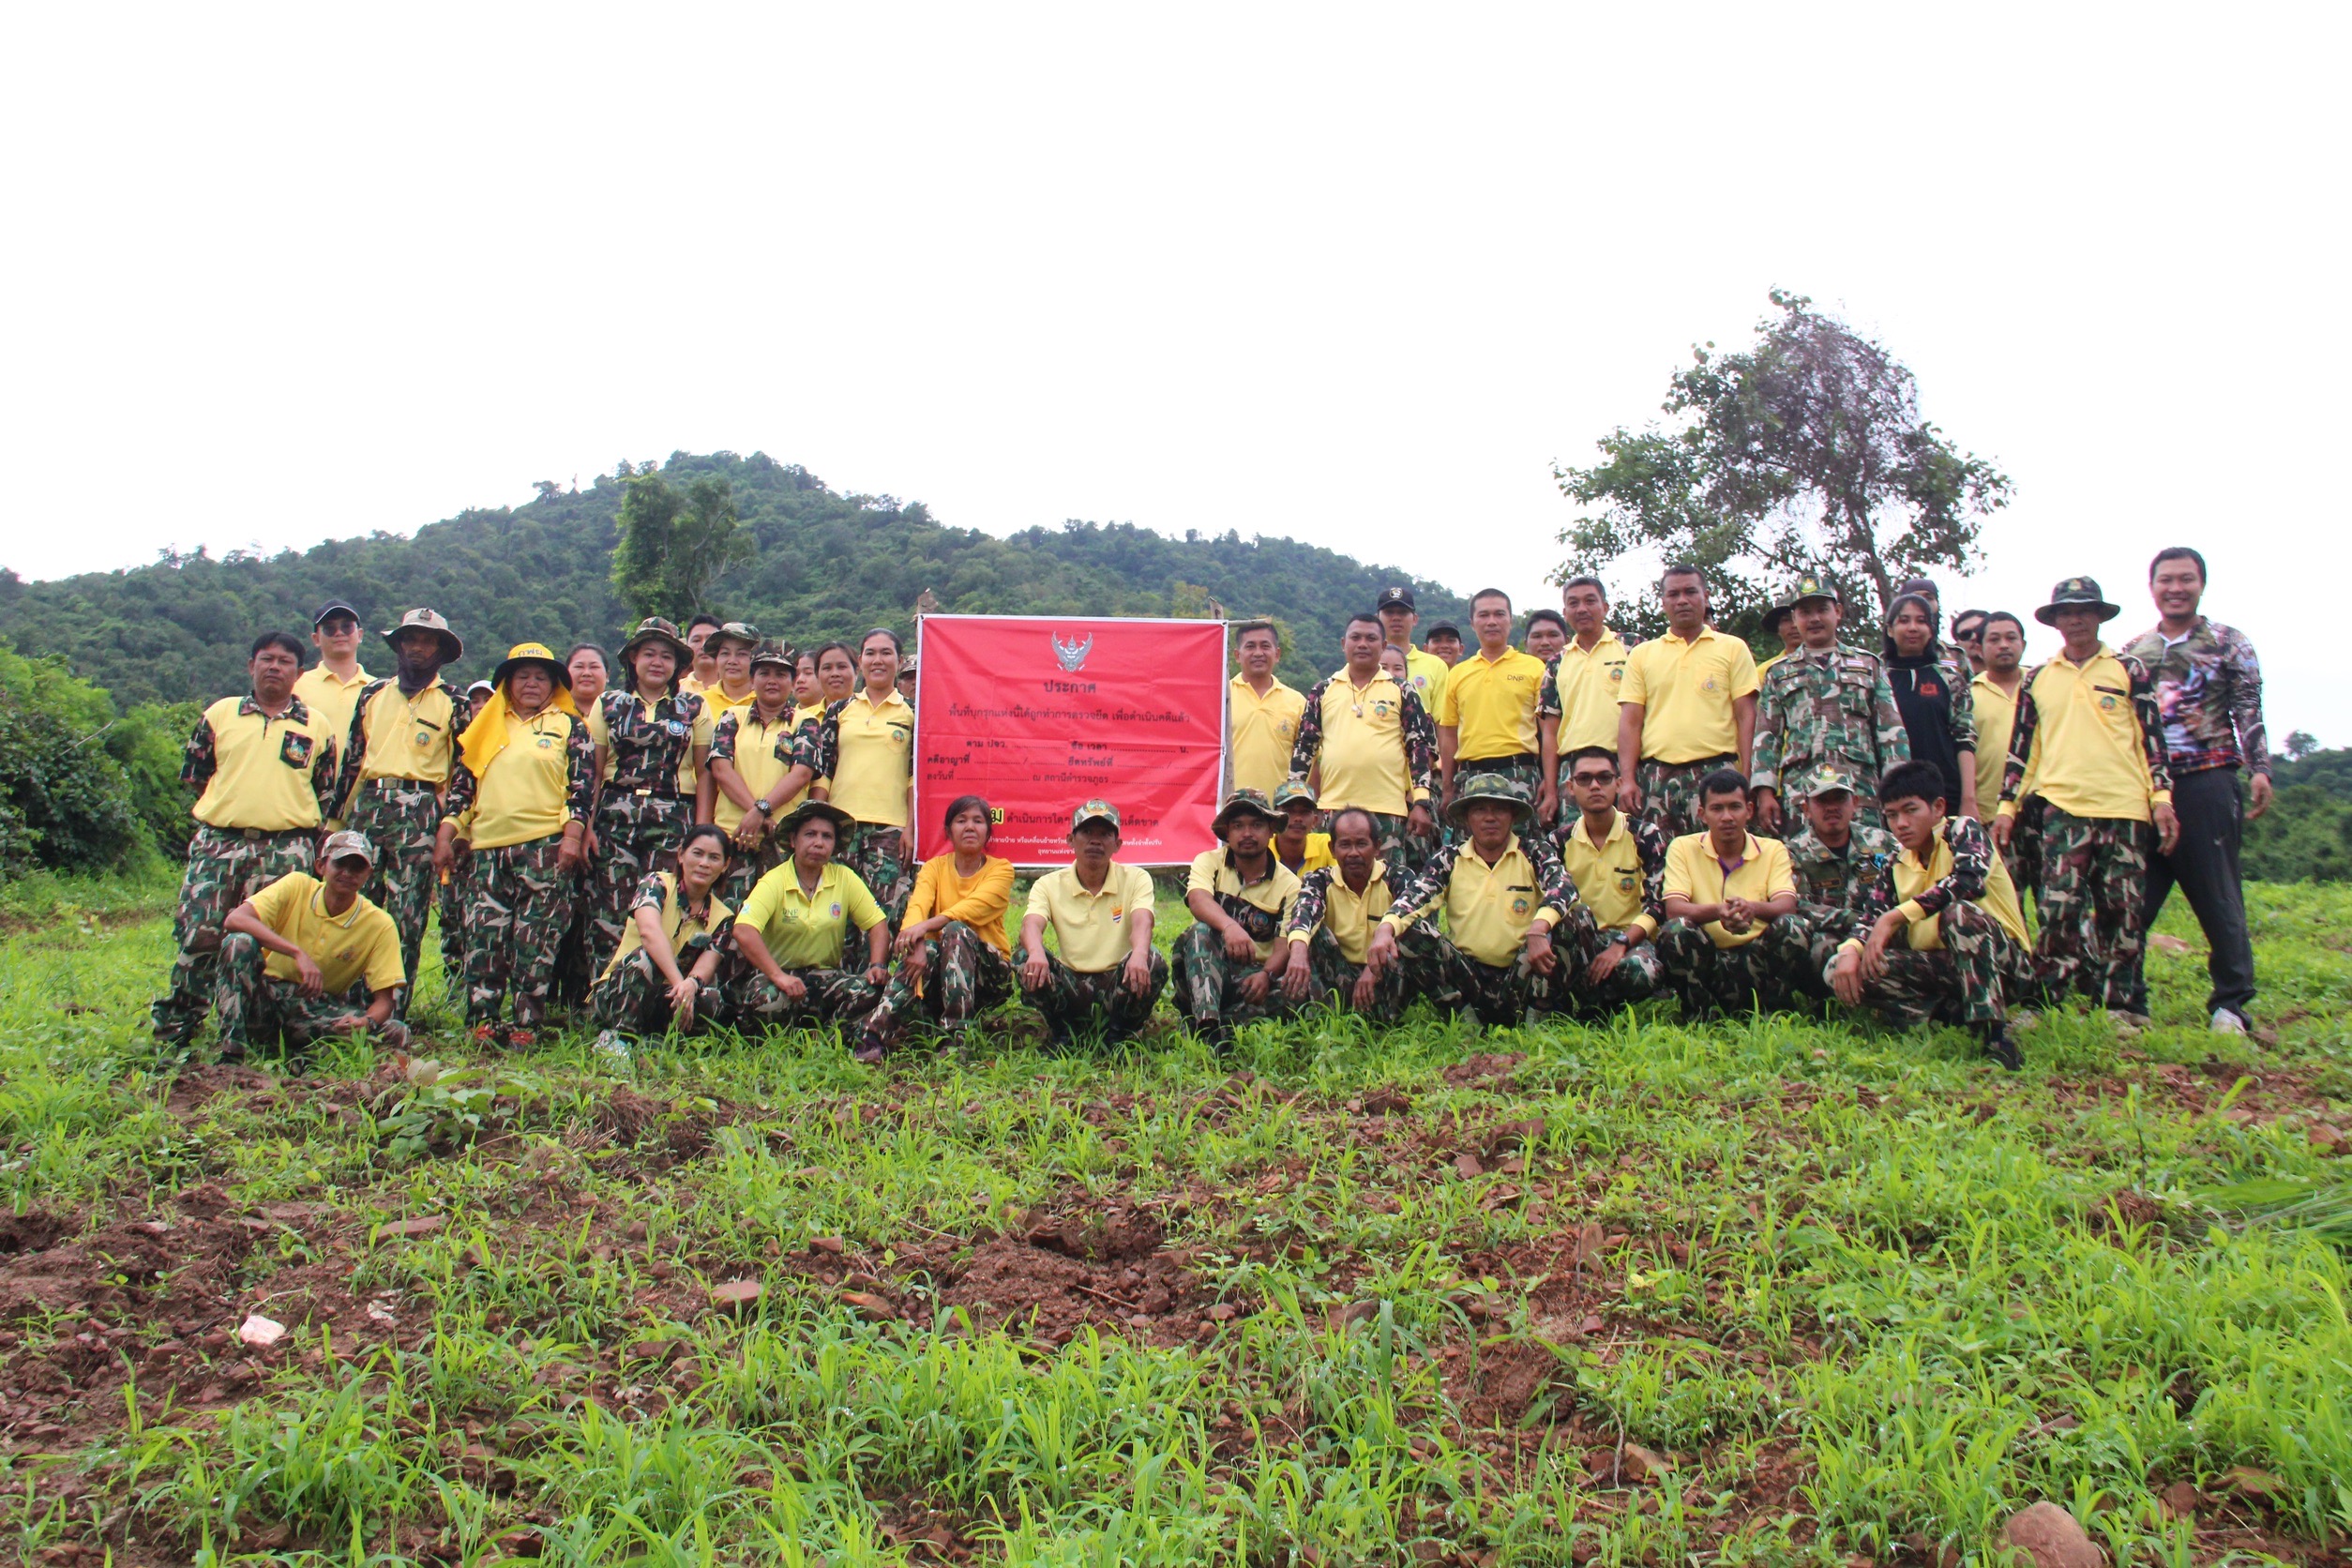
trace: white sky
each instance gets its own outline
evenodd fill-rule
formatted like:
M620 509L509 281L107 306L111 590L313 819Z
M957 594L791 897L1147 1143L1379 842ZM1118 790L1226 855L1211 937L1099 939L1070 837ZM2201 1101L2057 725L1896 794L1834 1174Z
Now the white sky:
M943 521L1002 533L1072 518L1300 536L1440 580L1547 601L1568 508L1548 473L1617 424L1646 421L1694 340L1743 341L1775 284L1805 292L1881 338L1918 372L1928 415L2017 481L1980 582L1945 597L2029 611L2058 576L2089 570L2146 625L2145 562L2157 543L2196 543L2215 567L2209 611L2254 635L2269 673L2271 726L2352 743L2336 605L2291 611L2289 588L2346 581L2344 312L2346 14L2341 8L1236 7L493 7L10 8L0 29L13 69L0 106L0 448L12 475L0 562L32 578L143 563L163 546L288 546L426 521L672 450L763 449L842 487L926 501Z

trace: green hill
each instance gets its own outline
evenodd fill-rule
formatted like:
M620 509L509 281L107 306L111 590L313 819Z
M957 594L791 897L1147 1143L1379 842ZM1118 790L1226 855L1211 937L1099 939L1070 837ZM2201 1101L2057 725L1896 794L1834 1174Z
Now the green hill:
M1465 615L1466 605L1441 587L1289 538L1167 537L1132 525L1071 521L1003 538L938 523L921 504L835 491L802 467L727 453L672 456L660 471L672 480L723 475L759 552L723 610L795 641L855 634L875 624L911 630L914 600L927 587L944 611L985 614L1203 614L1212 596L1232 616L1270 614L1295 633L1282 673L1301 685L1334 667L1343 621L1390 581L1414 581L1425 614ZM24 654L55 654L127 703L205 699L243 686L245 651L253 634L274 626L304 630L318 603L337 595L353 600L375 627L419 602L443 611L470 643L462 675L486 674L496 655L516 641L619 642L625 616L607 581L623 481L604 475L589 489L565 493L550 483L521 507L469 510L404 536L381 533L273 555L175 556L138 568L32 583L0 571L0 636Z

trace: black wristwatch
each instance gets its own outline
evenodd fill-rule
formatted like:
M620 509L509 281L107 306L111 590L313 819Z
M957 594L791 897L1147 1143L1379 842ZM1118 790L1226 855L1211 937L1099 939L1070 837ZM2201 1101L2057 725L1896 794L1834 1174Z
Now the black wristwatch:
M755 800L754 808L763 815L771 815L774 808L772 803L762 797Z

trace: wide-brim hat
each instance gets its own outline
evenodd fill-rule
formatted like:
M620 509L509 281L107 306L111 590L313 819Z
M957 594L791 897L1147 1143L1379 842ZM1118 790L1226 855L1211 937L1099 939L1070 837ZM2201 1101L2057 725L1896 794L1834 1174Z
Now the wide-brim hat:
M1525 783L1500 775L1483 775L1463 780L1447 810L1448 821L1457 828L1465 825L1468 806L1477 802L1498 802L1513 807L1515 824L1523 824L1532 816L1534 807L1532 792Z
M2120 614L2120 607L2105 599L2097 580L2087 577L2075 577L2060 580L2053 590L2050 602L2035 611L2035 619L2046 626L2056 626L2055 612L2063 608L2089 607L2098 609L2102 623Z
M692 650L683 638L674 623L660 617L648 617L641 622L619 651L619 657L625 662L629 661L637 650L648 642L660 641L668 645L679 666L683 668L690 664L693 656Z
M854 824L855 819L845 810L825 801L809 798L802 801L776 822L776 831L788 843L798 826L810 820L824 820L835 827L837 835Z
M558 687L569 691L570 680L567 670L548 646L537 641L513 645L506 656L496 668L491 678L495 687L503 690L512 673L522 665L535 664L546 666Z
M463 656L463 643L442 616L430 609L420 607L406 613L399 625L383 632L382 639L389 644L396 644L400 634L412 630L432 631L439 639L444 664L454 663Z
M1244 814L1254 815L1277 827L1287 820L1285 814L1272 806L1263 792L1253 788L1235 789L1226 798L1212 823L1213 829L1221 839L1225 836L1229 822L1234 816Z

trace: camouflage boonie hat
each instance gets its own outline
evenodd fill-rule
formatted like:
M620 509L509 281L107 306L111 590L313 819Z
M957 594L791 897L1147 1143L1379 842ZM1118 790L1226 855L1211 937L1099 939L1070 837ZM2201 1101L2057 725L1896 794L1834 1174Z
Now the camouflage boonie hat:
M1302 802L1311 805L1319 805L1316 794L1302 779L1287 779L1274 789L1271 798L1274 807L1278 811L1286 810L1289 806L1296 802Z
M794 652L779 639L761 639L756 645L751 659L751 667L756 670L763 665L780 666L789 671L795 667Z
M1252 814L1277 826L1285 821L1284 814L1270 804L1264 792L1252 788L1244 787L1232 791L1226 798L1213 822L1213 829L1220 838L1225 837L1230 820L1237 814Z
M1087 800L1075 807L1072 814L1070 831L1074 833L1088 822L1098 821L1106 822L1116 830L1122 826L1118 809L1108 802L1098 798Z
M1524 823L1533 815L1533 792L1525 783L1501 775L1488 774L1467 778L1459 787L1455 799L1447 809L1447 820L1457 828L1465 824L1467 807L1478 801L1497 801L1509 805L1514 810L1515 823Z
M323 858L334 861L356 855L372 867L376 859L375 852L369 839L358 831L341 830L326 836L321 852Z
M1806 771L1795 780L1795 792L1798 798L1804 799L1819 794L1840 792L1858 795L1860 792L1851 774L1847 770L1832 764L1826 763Z
M629 663L635 652L647 642L658 641L668 645L678 664L683 668L691 662L692 653L674 623L660 617L648 617L641 622L619 651L619 658L625 664Z
M2035 611L2036 619L2046 626L2056 626L2055 615L2059 609L2087 606L2100 610L2102 623L2121 613L2119 606L2106 600L2097 580L2088 577L2073 577L2062 580L2053 589L2050 602Z
M722 640L739 641L747 647L757 649L761 640L756 626L739 621L725 623L705 640L705 650L711 650L713 644Z

